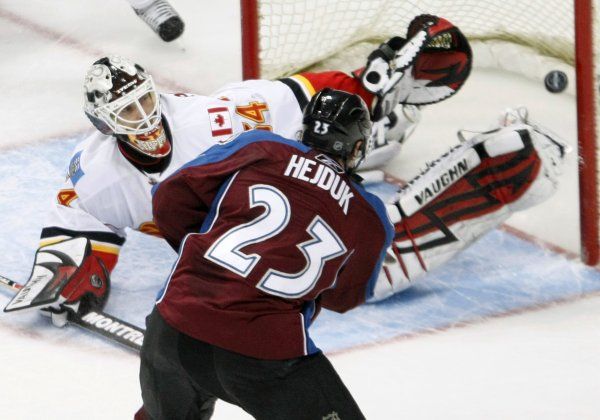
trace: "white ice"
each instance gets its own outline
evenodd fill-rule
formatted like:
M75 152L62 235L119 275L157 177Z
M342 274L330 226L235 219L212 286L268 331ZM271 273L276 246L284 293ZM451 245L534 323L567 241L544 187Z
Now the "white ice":
M371 345L329 356L369 419L600 419L600 296L596 294L532 311L416 335L383 344ZM147 67L155 76L162 90L208 93L224 83L240 79L239 1L208 2L171 0L188 24L183 38L170 45L162 42L136 17L124 0L81 1L73 0L1 0L0 5L0 123L0 149L9 150L27 143L36 143L74 135L90 127L81 110L81 83L85 70L95 59L110 53L126 54ZM7 315L0 315L0 419L130 419L141 403L137 378L137 357L116 347L96 345L90 340L53 340L44 319L37 323L45 332L13 325ZM457 140L454 133L460 128L487 128L505 106L528 105L532 117L572 142L576 139L574 98L568 94L550 95L539 83L499 71L478 69L455 99L423 109L423 122L389 170L407 179ZM571 251L578 251L577 159L571 155L559 194L543 206L515 216L509 224ZM215 419L250 418L235 407L219 403ZM23 264L30 264L31 255L23 255ZM23 168L23 172L41 170L37 168ZM3 217L18 217L8 211Z

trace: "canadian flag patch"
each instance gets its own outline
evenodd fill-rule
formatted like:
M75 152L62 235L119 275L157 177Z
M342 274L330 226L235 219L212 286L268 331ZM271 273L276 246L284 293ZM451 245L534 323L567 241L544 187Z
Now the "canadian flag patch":
M211 128L212 135L213 137L233 134L232 124L231 117L229 111L227 107L216 107L214 108L210 108L206 111L208 111Z

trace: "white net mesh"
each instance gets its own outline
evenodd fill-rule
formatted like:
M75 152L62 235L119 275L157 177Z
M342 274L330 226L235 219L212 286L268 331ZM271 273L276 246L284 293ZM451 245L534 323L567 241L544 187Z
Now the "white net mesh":
M575 94L575 36L574 5L577 0L325 0L259 0L259 47L260 77L265 78L276 78L303 70L319 70L330 69L349 71L365 65L367 55L380 43L395 35L405 36L408 24L417 15L426 13L444 17L460 28L470 41L474 51L474 68L486 67L499 68L540 81L552 70L560 70L568 74L567 93ZM594 74L599 75L597 61L600 35L595 24L594 35ZM594 23L599 19L600 0L592 0ZM596 76L596 87L588 94L596 96L600 76ZM571 138L576 139L578 134L574 131ZM596 175L596 185L600 183Z
M326 58L364 42L378 43L394 35L404 35L408 24L413 17L419 14L428 13L445 17L460 28L472 40L505 40L532 47L539 52L572 64L574 59L573 2L568 0L424 0L420 1L376 0L266 0L260 2L260 49L261 77L272 78L310 67Z

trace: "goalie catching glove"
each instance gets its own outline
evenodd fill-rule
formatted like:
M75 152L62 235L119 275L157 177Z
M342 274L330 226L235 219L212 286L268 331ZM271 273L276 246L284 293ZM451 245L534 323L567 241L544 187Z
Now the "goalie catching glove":
M570 149L564 142L543 128L526 122L526 113L511 112L511 125L477 135L452 149L437 160L399 192L393 203L388 205L388 212L395 229L395 236L369 302L378 301L409 287L412 282L433 268L441 265L484 234L500 225L513 213L536 205L547 199L556 191L562 164L567 153Z
M375 95L371 108L372 120L377 121L390 114L397 104L423 105L439 102L453 95L464 83L470 73L472 62L472 53L468 41L458 28L445 19L430 15L420 15L413 19L407 30L407 38L395 37L382 44L370 54L365 69L354 74L359 77L365 89Z
M30 278L9 303L3 311L8 312L36 308L41 309L43 313L52 317L53 324L61 327L65 325L70 313L83 313L92 308L99 310L105 305L110 287L110 276L101 259L92 254L90 240L83 237L77 237L46 246L40 247L36 253L34 266Z

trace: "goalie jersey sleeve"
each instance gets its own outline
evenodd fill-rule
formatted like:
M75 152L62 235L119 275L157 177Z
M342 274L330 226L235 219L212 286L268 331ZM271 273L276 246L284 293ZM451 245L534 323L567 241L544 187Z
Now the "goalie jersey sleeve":
M69 164L67 178L58 191L48 213L46 215L44 225L40 235L40 248L74 237L85 237L90 240L92 253L101 259L106 268L111 271L117 263L119 252L126 239L125 230L108 223L103 214L113 208L109 199L115 200L119 197L113 197L103 183L95 175L93 170L83 169L82 159L86 160L89 155L86 151L90 143L95 141L95 138L89 138L76 147ZM91 183L87 178L92 178Z
M285 78L279 80L286 85L292 90L302 109L307 105L313 95L317 92L327 87L359 95L365 102L370 110L374 97L374 95L366 90L359 79L340 71L327 71L323 72L304 72Z
M380 201L349 179L337 163L300 143L256 130L241 135L228 144L214 147L158 185L153 196L154 218L161 232L179 252L179 257L167 282L157 301L158 310L168 323L180 331L199 340L248 356L267 359L285 359L318 352L307 330L319 311L321 296L325 290L330 290L328 300L336 310L347 310L363 302L369 293L393 233Z

